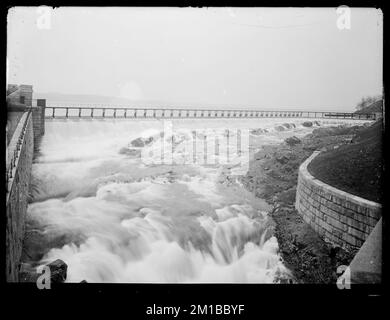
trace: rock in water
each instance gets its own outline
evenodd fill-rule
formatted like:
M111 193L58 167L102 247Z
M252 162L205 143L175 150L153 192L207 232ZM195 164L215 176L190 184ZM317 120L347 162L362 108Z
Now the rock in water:
M131 146L136 147L143 147L150 144L154 141L154 137L152 136L148 138L144 138L140 137L131 141Z
M154 141L154 136L153 138L152 136L144 140L144 144L147 145L148 145Z
M122 154L130 156L139 156L141 154L141 150L139 149L135 149L125 148L126 147L119 149L119 154Z
M280 156L276 156L276 161L282 164L286 164L289 160L289 157L285 156L287 155L282 155Z
M59 259L56 260L47 265L50 269L51 273L51 281L54 283L61 283L65 281L67 277L67 265L63 260Z
M141 137L136 139L132 141L131 140L131 145L134 147L144 147L145 145L144 141Z
M310 121L307 121L302 124L302 125L306 127L312 127L313 125L314 124Z
M290 137L286 139L285 140L286 143L291 146L301 143L301 140L295 136L291 136L293 137Z
M264 132L263 129L259 128L260 129L255 129L251 130L251 131L250 133L254 135L259 135L263 133Z
M62 283L66 281L67 275L67 264L62 260L58 259L46 265L50 270L50 279L52 283ZM28 264L22 264L21 270L19 275L20 279L20 282L37 282L37 281L41 274L36 272L34 268L33 268Z

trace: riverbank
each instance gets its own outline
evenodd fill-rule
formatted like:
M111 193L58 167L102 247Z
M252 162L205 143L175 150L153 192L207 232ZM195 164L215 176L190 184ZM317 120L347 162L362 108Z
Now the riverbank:
M276 223L275 234L278 240L280 252L285 264L292 272L297 283L317 283L332 284L336 283L337 277L336 270L339 265L349 265L356 252L348 252L340 248L336 248L322 240L310 226L306 224L295 209L295 198L299 165L316 150L327 151L334 150L352 141L353 137L362 130L362 126L340 126L314 129L312 133L300 139L293 137L287 139L280 145L265 145L255 155L251 162L248 173L240 180L246 188L257 196L264 199L274 207L270 215Z

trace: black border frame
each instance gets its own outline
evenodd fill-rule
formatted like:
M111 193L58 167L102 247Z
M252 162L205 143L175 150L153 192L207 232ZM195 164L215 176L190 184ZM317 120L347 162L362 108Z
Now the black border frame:
M245 304L245 313L241 316L214 316L221 319L233 317L238 318L253 316L260 319L262 313L261 308L267 308L268 302L275 302L279 307L274 312L293 312L297 308L304 308L311 301L317 301L319 308L313 317L329 312L334 315L334 307L340 306L348 316L352 310L366 308L358 302L376 302L387 295L386 286L388 281L386 269L387 265L387 214L388 202L385 195L383 206L383 280L381 285L352 285L351 289L339 290L336 285L308 285L218 284L79 284L53 285L51 290L38 290L35 284L19 283L6 283L4 270L0 273L2 287L9 301L18 302L21 307L27 300L43 306L51 302L58 306L60 310L68 304L69 298L74 302L88 300L94 301L94 306L98 308L107 301L113 302L117 305L128 310L127 317L153 319L145 314L146 307L155 304L170 306L187 306L191 304ZM149 3L147 6L210 7L214 6L253 7L335 7L341 5L347 5L351 7L373 7L380 8L383 12L385 30L387 13L386 6L376 1L362 1L358 3L350 1L339 3L332 1L319 1L314 4L304 0L297 4L290 1L276 1L272 2L244 1L237 2L226 0L218 3L214 1L194 3ZM4 69L2 74L5 75L5 66L7 27L7 10L13 6L34 6L43 4L57 6L119 6L146 6L141 1L132 1L128 3L116 0L104 3L100 1L74 1L59 2L49 1L40 2L32 1L13 1L5 3L3 7L3 32L4 38L2 50L4 57L1 65ZM385 72L386 42L384 37L383 56L383 80L385 92L387 98L386 74ZM386 130L384 134L383 154L386 168L388 157L386 153L388 137ZM0 118L5 129L6 117L5 104L0 109L2 114ZM389 172L385 170L383 187L385 191L388 178ZM5 240L5 223L6 217L3 213L2 235ZM1 159L2 173L5 179L5 160ZM1 246L5 254L5 241L1 241ZM2 140L5 141L5 132L1 129ZM193 319L206 318L202 316L192 316ZM4 150L5 155L5 144L0 144ZM291 306L287 301L295 301ZM166 319L160 316L154 319ZM331 301L329 305L323 301ZM5 214L5 200L3 206ZM384 29L383 36L387 35ZM3 269L6 263L2 263ZM6 258L4 253L1 257Z

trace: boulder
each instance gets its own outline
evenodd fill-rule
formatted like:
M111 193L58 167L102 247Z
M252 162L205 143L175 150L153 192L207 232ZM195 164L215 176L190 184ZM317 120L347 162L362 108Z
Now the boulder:
M290 158L285 155L279 155L281 156L276 156L276 161L282 164L286 164L289 160L289 159Z
M67 265L62 259L58 259L46 265L50 270L50 275L51 283L62 283L66 281L67 275ZM28 264L22 264L21 270L19 274L20 282L37 282L37 281L41 274L36 272L35 268Z
M47 265L50 269L51 273L51 279L52 283L61 283L65 281L67 277L67 265L63 260L59 259L56 260Z
M144 147L145 145L144 139L140 137L136 139L135 138L132 142L131 140L131 145L134 147Z
M301 143L301 140L295 136L291 136L293 137L290 137L286 139L285 140L286 143L290 146L291 146Z
M144 139L144 144L147 145L148 145L154 141L154 139L152 136L146 139Z
M141 154L141 150L139 149L131 149L123 147L119 150L119 154L122 154L130 156L139 156Z
M263 133L264 132L263 129L259 128L258 129L254 129L249 132L254 135L259 135Z
M305 127L312 127L313 125L314 124L310 121L306 121L301 124Z

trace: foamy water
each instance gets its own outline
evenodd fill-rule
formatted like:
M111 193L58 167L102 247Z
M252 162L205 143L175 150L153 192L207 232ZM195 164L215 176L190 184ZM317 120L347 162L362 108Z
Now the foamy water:
M246 119L173 120L173 133L160 137L165 125L160 120L89 120L55 120L46 122L46 132L41 144L41 153L33 165L33 181L36 186L34 201L28 208L28 232L33 232L43 240L33 244L27 239L26 246L43 253L38 260L24 258L35 267L56 259L63 259L68 265L68 282L79 282L84 279L90 282L218 282L241 283L250 282L271 283L290 276L278 253L278 245L273 233L273 223L267 214L270 207L261 199L257 199L235 182L234 175L245 174L245 164L263 143L278 143L290 135L302 136L314 129L301 126L305 119L289 119L286 126L286 119ZM215 143L207 156L207 163L203 163L205 150L203 136L211 134L218 137L218 153L214 152ZM237 149L238 135L243 139L247 128L254 129L262 128L261 133L248 135L249 148ZM129 144L138 137L151 138L145 147L134 147ZM145 154L153 154L152 163L143 160ZM224 143L227 129L231 131L229 143ZM336 121L320 122L322 126L340 123ZM161 143L169 146L161 152ZM164 161L156 162L162 153ZM200 141L191 140L196 135ZM226 152L230 160L226 164Z

